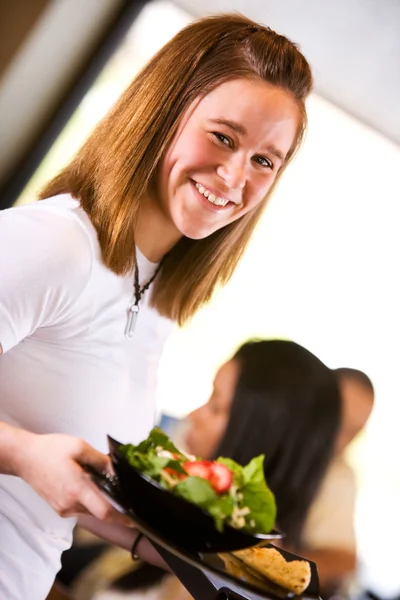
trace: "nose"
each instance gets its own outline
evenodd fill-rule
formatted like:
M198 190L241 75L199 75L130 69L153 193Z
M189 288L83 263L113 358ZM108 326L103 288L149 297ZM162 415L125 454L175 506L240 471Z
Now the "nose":
M242 190L246 184L247 175L245 163L245 159L239 156L235 156L231 155L226 161L220 164L217 168L217 174L222 178L229 189L238 189Z

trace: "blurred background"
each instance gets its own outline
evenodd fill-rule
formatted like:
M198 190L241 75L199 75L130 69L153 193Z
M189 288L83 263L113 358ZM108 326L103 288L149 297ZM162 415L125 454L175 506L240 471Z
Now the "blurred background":
M215 370L249 337L275 337L292 339L308 348L332 368L346 366L365 370L375 385L376 403L367 429L349 448L349 460L356 471L359 489L356 524L360 561L358 581L382 599L400 595L399 551L400 529L400 418L399 339L400 333L398 276L400 251L399 218L400 184L400 2L396 0L262 0L192 0L140 2L121 0L3 0L0 4L1 51L0 56L0 208L34 201L37 190L65 164L143 65L164 43L193 18L215 12L237 11L270 26L298 43L314 68L316 87L308 105L309 131L304 147L284 178L263 217L242 262L228 286L184 328L176 328L167 346L161 363L158 412L180 418L208 399Z

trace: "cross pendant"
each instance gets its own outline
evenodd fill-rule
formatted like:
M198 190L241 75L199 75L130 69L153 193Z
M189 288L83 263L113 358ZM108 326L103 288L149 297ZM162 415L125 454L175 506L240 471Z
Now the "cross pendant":
M129 339L131 339L132 338L134 334L137 317L138 317L139 307L137 304L132 304L129 309L127 323L125 331L125 337Z

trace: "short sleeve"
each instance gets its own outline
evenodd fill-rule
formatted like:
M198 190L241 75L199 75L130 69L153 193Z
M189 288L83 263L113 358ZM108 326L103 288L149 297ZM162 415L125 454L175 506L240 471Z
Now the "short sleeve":
M90 278L92 255L90 242L82 226L72 215L72 210L61 214L47 210L35 205L0 211L0 343L4 352L10 349L39 328L57 322L79 297Z

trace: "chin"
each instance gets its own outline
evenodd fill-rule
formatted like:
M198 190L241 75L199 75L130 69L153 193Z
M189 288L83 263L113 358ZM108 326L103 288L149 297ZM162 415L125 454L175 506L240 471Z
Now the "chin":
M187 232L183 232L182 235L187 238L193 240L201 240L206 238L210 236L213 232L201 233Z
M208 237L215 232L218 228L213 227L195 226L191 224L185 223L180 225L179 230L183 236L189 239L195 240L199 240L204 239Z

